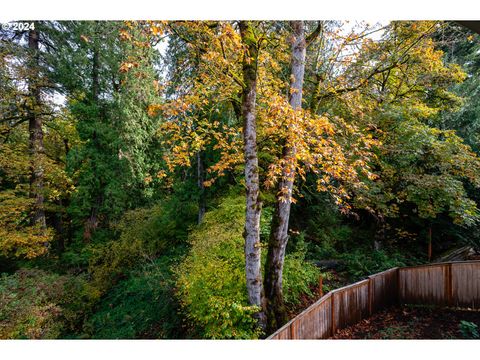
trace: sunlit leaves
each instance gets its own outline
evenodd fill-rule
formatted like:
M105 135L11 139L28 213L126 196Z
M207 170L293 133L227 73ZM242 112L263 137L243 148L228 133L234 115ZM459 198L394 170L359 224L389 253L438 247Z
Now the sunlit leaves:
M442 130L432 128L417 121L410 120L399 123L386 140L381 162L380 181L373 187L378 186L378 193L369 192L375 207L388 216L398 216L399 207L406 203L414 204L416 212L420 218L433 219L442 213L447 213L456 224L471 225L478 221L480 214L475 202L468 197L464 183L469 182L476 187L480 187L479 177L480 171L480 160L454 131Z
M338 203L343 203L342 208L346 210L348 206L344 201L349 199L349 192L346 188L361 186L361 176L374 178L374 174L370 171L369 162L373 156L371 148L377 142L366 137L355 127L346 123L341 119L337 118L332 121L326 117L312 115L310 111L300 110L294 111L284 97L278 96L270 96L267 102L268 106L259 110L259 116L263 136L267 139L270 145L268 149L274 157L268 168L265 186L272 189L282 176L292 181L295 173L304 181L307 173L313 173L318 175L318 191L329 191L336 199ZM287 146L294 146L296 150L295 157L286 159L281 153L281 148L277 148L276 144L283 144ZM348 147L336 140L340 138L349 139ZM282 169L289 169L285 174ZM281 199L285 195L280 194Z
M361 177L374 177L369 168L372 147L376 141L363 135L356 127L336 117L333 122L328 116L317 116L306 110L295 112L288 103L289 65L288 31L282 30L274 32L264 24L256 24L252 31L252 40L263 44L258 59L257 133L261 172L265 188L271 190L281 177L294 177L297 173L302 181L309 172L317 174L319 179L318 190L332 192L340 204L349 198L347 187L361 186ZM242 46L238 32L230 22L213 24L194 22L181 22L170 25L173 36L178 35L187 45L186 59L192 63L191 71L196 75L188 80L190 85L175 88L175 96L163 105L153 104L148 107L149 114L161 114L166 120L159 131L166 148L164 159L170 173L178 166L188 167L196 153L209 147L220 154L219 160L207 170L208 178L204 185L211 185L215 178L233 170L243 163L240 119L232 117L242 86L240 65L243 56L249 59L249 55ZM282 157L282 146L291 144L296 146L296 155L291 159ZM351 144L342 143L336 140L341 137L348 138ZM269 154L267 163L266 158L262 153ZM286 168L291 168L286 172L281 170Z
M45 254L48 250L48 245L52 238L53 233L50 229L46 230L33 226L29 226L30 216L33 209L33 200L20 191L16 191L4 191L0 192L0 254L10 257L17 257L30 259Z

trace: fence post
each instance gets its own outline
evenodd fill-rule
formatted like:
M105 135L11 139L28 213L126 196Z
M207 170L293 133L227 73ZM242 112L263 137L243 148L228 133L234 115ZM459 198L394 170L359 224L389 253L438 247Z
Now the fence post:
M368 278L368 313L370 317L372 315L373 299L373 286L374 286L372 277L370 275Z
M334 336L336 330L335 317L335 311L334 304L335 306L334 298L335 292L332 292L331 297L331 325L332 335L330 336Z
M449 306L453 306L453 289L452 268L452 263L450 263L446 265L446 272L445 287L446 305Z
M396 294L395 305L401 305L401 301L402 301L401 297L401 293L400 274L400 268L397 268L396 273L396 287L397 289Z

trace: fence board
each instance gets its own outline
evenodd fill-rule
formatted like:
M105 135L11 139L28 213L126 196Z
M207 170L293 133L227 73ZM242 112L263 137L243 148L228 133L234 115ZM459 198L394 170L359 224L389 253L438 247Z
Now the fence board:
M371 305L370 314L374 313L385 308L393 305L398 302L398 268L394 268L368 277L371 281Z
M303 314L302 319L300 323L292 337L295 339L312 339L325 338L330 336L331 322L331 308L330 295L322 298L322 301L318 302L309 312Z
M447 272L448 265L444 264L430 266L409 268L403 268L399 269L399 295L401 303L421 304L444 305L448 303L448 298L445 287L445 283L448 277Z
M369 280L364 280L362 281L332 292L334 307L334 315L335 323L334 329L341 329L352 324L354 324L363 319L369 316Z
M480 265L477 263L452 263L452 301L454 306L480 309Z

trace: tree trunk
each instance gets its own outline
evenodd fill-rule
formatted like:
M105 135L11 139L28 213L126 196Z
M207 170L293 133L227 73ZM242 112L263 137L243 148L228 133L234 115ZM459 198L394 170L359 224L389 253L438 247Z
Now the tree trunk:
M379 213L375 215L374 215L376 223L376 226L374 238L374 242L373 247L375 251L378 251L382 249L383 245L385 242L385 220L384 216L380 213Z
M63 217L63 213L60 209L65 207L64 206L62 200L63 199L60 199L56 201L56 205L58 205L59 210L56 213L54 218L53 219L53 226L57 235L57 248L60 253L63 253L65 249L65 235L66 237Z
M98 45L95 45L93 52L92 65L92 93L93 101L98 104L99 92L99 52Z
M99 193L93 200L93 204L91 205L90 214L85 223L84 228L83 239L84 243L89 243L93 234L98 226L98 210L101 204L102 197ZM99 105L99 94L100 90L99 83L99 49L96 43L93 49L92 64L92 85L91 94L93 103L98 109ZM98 144L96 133L94 130L93 135L93 141L94 145ZM96 170L96 165L94 161L92 161L92 170L95 174Z
M245 242L245 255L246 277L248 296L250 304L257 306L261 309L257 314L258 321L260 326L265 330L264 298L261 271L260 223L262 203L259 199L259 179L258 162L256 138L256 102L257 68L258 49L251 24L247 21L240 21L240 31L243 43L246 46L246 50L243 61L243 79L245 85L243 91L241 108L243 123L245 169L246 197L246 219L244 232Z
M198 207L199 205L198 216L198 223L199 225L202 221L206 211L205 192L205 188L204 184L205 178L205 174L202 153L202 151L197 151L197 183L199 194Z
M278 191L280 195L277 199L272 220L272 227L269 242L266 267L265 280L265 290L267 302L267 309L268 329L271 333L286 322L286 313L283 298L282 281L284 260L286 247L288 240L288 229L292 195L295 173L295 165L296 147L287 141L283 148L283 161L282 176L278 186ZM306 51L306 45L303 21L292 21L291 23L293 34L291 68L292 81L290 85L290 104L294 110L301 110Z
M31 53L31 74L28 83L29 96L31 101L27 109L27 113L29 124L29 149L31 157L30 180L30 197L34 200L34 204L31 219L31 224L40 228L43 233L46 228L46 223L44 205L44 171L42 161L45 152L43 138L42 120L38 113L38 109L41 103L38 65L39 67L39 34L37 30L30 30L28 36L28 46Z
M429 225L428 232L428 261L430 262L432 258L432 229L431 225Z
M317 113L320 106L320 100L319 98L320 90L324 80L321 74L315 74L315 77L313 87L314 88L309 108L311 112L311 113L315 114Z

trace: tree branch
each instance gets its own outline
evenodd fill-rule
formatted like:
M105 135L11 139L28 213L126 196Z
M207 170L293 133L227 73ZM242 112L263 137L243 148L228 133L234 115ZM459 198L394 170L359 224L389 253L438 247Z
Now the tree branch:
M306 37L306 47L308 48L319 35L321 32L323 28L323 26L322 21L318 21L318 23L316 29Z

